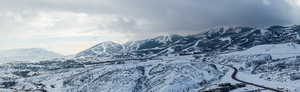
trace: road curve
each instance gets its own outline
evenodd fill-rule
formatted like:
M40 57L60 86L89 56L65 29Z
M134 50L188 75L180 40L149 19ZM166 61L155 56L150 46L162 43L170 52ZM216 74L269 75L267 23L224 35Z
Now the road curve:
M235 70L234 71L231 76L231 78L239 82L244 83L250 85L251 85L262 88L276 92L285 92L274 88L268 87L261 85L249 82L238 79L236 76L238 72L238 69L230 65L224 65L231 68Z

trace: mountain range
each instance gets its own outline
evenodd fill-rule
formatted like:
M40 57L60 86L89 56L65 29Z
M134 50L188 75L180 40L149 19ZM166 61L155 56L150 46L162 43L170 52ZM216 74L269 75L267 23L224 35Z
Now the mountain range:
M225 53L243 50L259 45L270 44L289 43L291 42L296 43L300 43L300 36L299 38L300 30L300 26L291 26L287 27L283 26L271 26L267 28L263 29L252 27L243 27L237 26L239 27L219 27L213 28L201 33L193 35L184 36L176 35L160 36L155 38L143 40L135 41L128 42L124 44L120 44L112 42L104 42L97 45L79 53L75 57L85 57L108 58L135 58L156 56L172 54L192 54L215 53Z
M132 41L122 44L111 42L106 42L100 43L88 49L76 54L74 58L62 59L51 59L38 62L20 62L4 64L0 66L0 83L0 91L9 92L13 90L25 91L60 92L258 92L269 92L269 89L262 89L261 86L255 86L252 84L262 85L272 89L291 92L299 92L300 90L300 34L300 25L288 26L282 26L276 25L265 28L260 28L243 26L229 27L215 27L197 34L184 36L176 35L161 36L144 40ZM237 81L233 76L243 81L251 82L248 83Z

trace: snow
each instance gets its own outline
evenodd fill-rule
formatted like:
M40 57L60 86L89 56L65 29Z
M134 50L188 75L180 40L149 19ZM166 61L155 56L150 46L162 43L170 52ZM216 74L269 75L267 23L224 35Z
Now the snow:
M220 40L225 41L231 41L231 37L223 37L225 38L221 38Z
M240 83L236 81L231 78L231 76L233 73L234 72L233 69L226 67L226 72L225 70L226 73L219 82L220 83Z
M193 47L197 47L198 45L201 41L202 40L198 40L193 46Z
M264 36L266 32L267 32L269 31L265 29L261 29L262 36L263 34Z
M293 91L294 92L293 90L297 90L295 89L300 88L300 80L294 81L281 82L273 81L269 81L262 79L259 78L260 75L255 75L245 72L239 72L237 75L237 77L241 79L242 80L249 82L255 83L269 87L276 88L288 88L288 89Z
M173 38L176 37L181 37L179 35L169 34L168 35L157 37L158 41L162 43L164 43L172 41Z
M224 54L224 56L237 56L235 55L240 56L247 55L264 54L269 54L271 55L273 59L285 58L287 57L300 56L300 44L292 43L286 43L284 44L275 44L261 45L255 46L249 49L243 51L239 51L227 54Z
M41 83L45 85L45 89L51 92L78 92L82 91L87 92L96 92L94 91L103 92L133 92L131 91L145 92L146 90L156 92L196 92L200 89L212 82L217 80L223 73L215 69L207 63L201 62L194 62L192 56L178 56L170 57L162 56L160 60L149 60L146 62L141 62L134 60L127 60L125 64L99 65L91 66L83 68L77 68L65 69L50 71L42 71L42 75L24 78L17 79L18 83L15 88L19 90L23 89L35 89L35 86L31 83ZM55 88L50 88L51 84L55 86ZM206 84L199 85L202 81ZM143 86L143 84L147 84L147 86ZM52 65L48 65L49 68Z
M118 54L120 54L123 50L124 49L123 45L113 42L109 41L107 42L103 42L92 47L77 54L76 57L89 57L93 56L97 57L100 56L105 57L112 56Z

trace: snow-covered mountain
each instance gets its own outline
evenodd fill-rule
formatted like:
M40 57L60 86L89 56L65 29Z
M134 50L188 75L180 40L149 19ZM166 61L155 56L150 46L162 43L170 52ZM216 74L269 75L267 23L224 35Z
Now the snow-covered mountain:
M110 57L114 55L118 55L118 54L122 53L123 47L122 45L114 42L108 41L110 42L104 42L96 45L86 50L81 52L76 55L77 57L86 56L90 56L105 57Z
M198 34L185 36L175 35L161 36L154 38L129 42L122 44L111 42L104 42L92 47L77 54L74 58L64 59L54 59L41 62L27 63L15 63L5 64L0 66L0 83L0 91L4 90L33 91L66 92L160 92L221 92L250 92L257 92L257 90L264 92L270 92L267 90L260 90L263 88L244 83L240 83L232 78L234 71L238 72L236 77L242 80L280 90L289 90L289 92L299 92L300 90L300 34L300 26L273 26L263 29L251 27L236 26L238 27L217 27ZM213 87L217 85L217 89Z
M44 49L38 48L31 48L27 49L18 49L6 50L0 51L0 63L5 63L19 61L29 61L31 62L44 60L48 60L52 58L56 58L61 57L63 56L59 54L54 52L49 51Z
M108 56L112 58L136 58L157 56L173 54L178 54L182 55L193 54L216 53L225 53L243 50L259 45L269 44L288 43L300 43L300 26L291 26L287 27L281 26L273 26L263 29L252 27L217 27L195 35L191 35L185 36L176 35L162 36L150 39L136 41L128 42L124 44L119 44L111 42L107 42L101 43L93 47L78 54L77 56L84 56L95 57L99 58ZM105 48L110 48L107 50L103 49Z

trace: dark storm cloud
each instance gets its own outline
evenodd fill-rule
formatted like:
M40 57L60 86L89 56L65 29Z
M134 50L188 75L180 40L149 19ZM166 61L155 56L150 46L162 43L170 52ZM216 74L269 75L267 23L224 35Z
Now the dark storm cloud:
M125 22L121 19L114 27L127 28L133 31L159 31L169 32L193 31L191 32L202 30L200 29L221 25L241 25L264 26L275 24L291 24L291 19L290 15L292 8L285 0L218 0L75 0L77 1L71 0L26 0L10 0L0 5L2 9L7 8L5 9L21 10L26 9L34 11L62 11L83 12L87 13L94 14L116 15L124 17L130 17L132 20ZM150 23L143 25L144 28L134 28L139 25L135 25L134 21L138 21L140 19L144 19L150 22Z
M220 25L248 25L263 26L275 24L289 24L291 19L290 19L289 15L291 8L285 1L281 0L273 0L270 5L266 5L260 0L191 0L187 1L181 0L171 0L173 1L155 2L149 2L135 1L139 2L134 5L128 4L131 9L135 10L129 14L139 15L136 17L144 17L153 21L158 23L156 23L152 26L160 30L167 31L197 31L206 27L210 27Z

